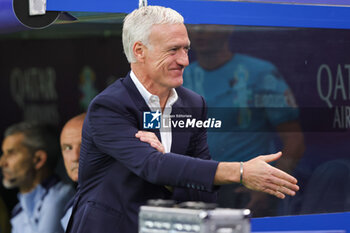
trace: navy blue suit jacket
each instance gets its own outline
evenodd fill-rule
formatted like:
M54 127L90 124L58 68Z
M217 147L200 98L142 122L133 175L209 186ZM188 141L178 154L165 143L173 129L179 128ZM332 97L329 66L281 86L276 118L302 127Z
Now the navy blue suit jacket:
M173 199L179 201L202 201L211 202L215 201L215 189L213 182L218 162L210 160L210 157L206 140L206 129L193 129L173 130L171 153L162 154L148 144L141 141L135 137L136 132L143 129L143 111L151 111L129 76L118 80L103 91L91 103L83 127L79 174L78 191L75 198L72 217L69 224L67 232L78 233L95 233L99 232L108 233L138 233L138 217L139 207L144 204L150 199ZM202 97L187 89L180 87L176 89L179 98L173 106L172 114L186 114L198 119L205 119L206 115L205 103ZM175 187L172 193L164 185ZM160 140L159 129L154 131Z

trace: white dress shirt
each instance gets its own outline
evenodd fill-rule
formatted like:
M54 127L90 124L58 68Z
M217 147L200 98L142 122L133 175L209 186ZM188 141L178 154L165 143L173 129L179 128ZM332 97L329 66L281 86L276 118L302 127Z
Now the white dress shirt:
M151 111L157 111L162 112L162 119L166 121L170 120L170 116L172 109L172 105L177 101L178 97L176 90L174 88L172 89L168 98L163 113L160 105L160 101L158 96L152 94L145 88L132 71L131 70L130 76L136 87L144 99ZM172 141L172 137L171 124L166 124L170 126L166 128L161 127L160 130L161 142L164 147L166 153L170 152Z

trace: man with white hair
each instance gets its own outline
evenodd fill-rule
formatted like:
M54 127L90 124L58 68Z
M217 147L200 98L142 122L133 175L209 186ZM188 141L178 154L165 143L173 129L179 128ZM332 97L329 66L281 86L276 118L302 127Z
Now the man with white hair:
M211 161L206 140L206 129L202 127L182 128L172 124L165 126L162 120L173 122L172 116L188 116L193 120L206 121L206 111L204 99L195 93L182 87L184 69L188 64L188 52L190 44L182 16L172 9L156 6L146 6L134 11L125 18L123 29L123 42L124 50L131 67L131 72L124 78L118 80L97 96L90 104L83 127L79 171L78 189L73 206L73 212L66 232L83 233L97 232L112 233L133 233L138 231L138 208L150 199L172 199L176 201L198 201L215 202L216 185L241 182L249 188L266 192L281 198L294 194L299 189L295 178L267 164L279 158L281 153L258 157L244 163L234 162L230 163Z

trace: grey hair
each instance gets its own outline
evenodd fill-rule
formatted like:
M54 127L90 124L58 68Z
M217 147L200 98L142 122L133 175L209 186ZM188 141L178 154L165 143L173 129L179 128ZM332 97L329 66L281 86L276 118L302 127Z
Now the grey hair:
M124 20L123 28L122 37L124 52L127 58L129 63L133 63L137 61L133 53L133 47L136 42L139 41L145 45L150 47L149 40L149 36L153 25L168 24L184 24L184 19L179 13L172 9L159 6L145 6L135 10L126 16Z
M34 122L22 122L12 125L6 129L4 133L4 137L6 137L17 134L21 133L25 136L21 144L27 148L32 155L39 150L44 150L47 154L47 164L50 168L54 169L56 167L59 156L60 150L59 144L58 133L57 129L53 126L41 124Z

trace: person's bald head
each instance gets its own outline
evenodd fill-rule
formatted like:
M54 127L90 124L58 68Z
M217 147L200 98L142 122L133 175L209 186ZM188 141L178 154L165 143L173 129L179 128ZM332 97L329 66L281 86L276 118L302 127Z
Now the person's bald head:
M61 150L64 160L65 167L68 175L74 182L78 182L78 174L79 162L80 150L82 134L82 130L83 124L86 114L87 113L83 113L70 119L64 126L61 132L60 139Z

